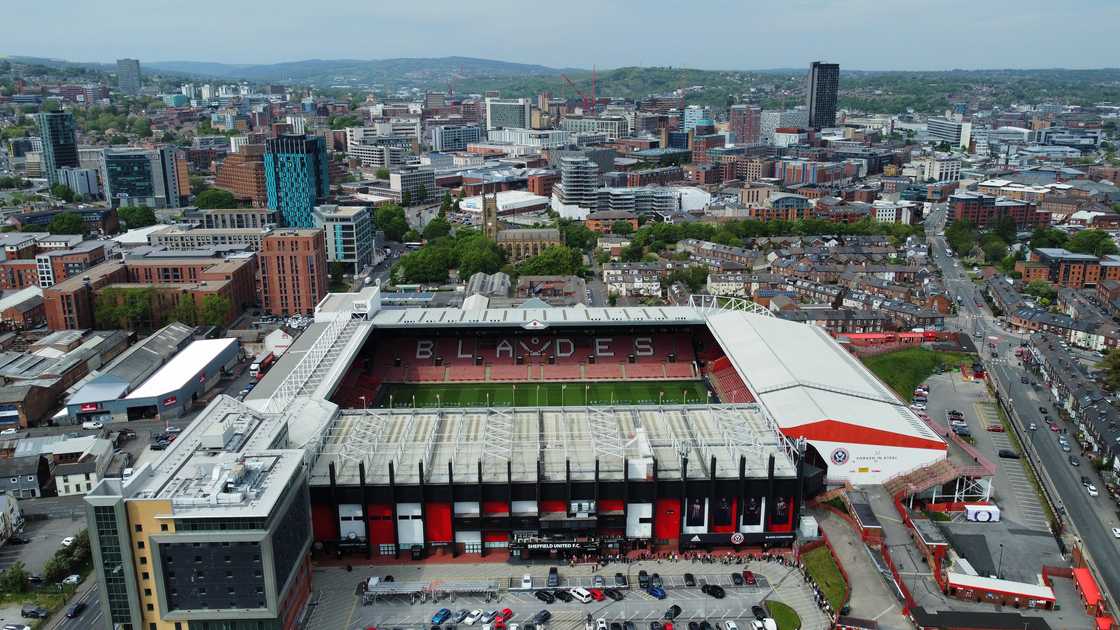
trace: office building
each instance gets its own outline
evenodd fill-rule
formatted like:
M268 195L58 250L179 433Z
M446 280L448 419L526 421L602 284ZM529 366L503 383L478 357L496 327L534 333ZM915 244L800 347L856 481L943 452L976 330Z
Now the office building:
M373 169L386 168L402 165L414 158L412 151L412 141L404 137L390 136L365 136L358 142L352 142L347 144L347 157L358 160L362 168Z
M927 120L927 133L930 141L936 143L946 142L954 148L968 149L971 143L972 123L960 120L937 117L933 117Z
M67 167L63 167L57 170L59 182L65 185L75 193L87 199L93 199L101 196L101 191L97 169Z
M925 156L917 158L905 165L902 174L913 178L918 182L933 183L954 182L960 180L961 168L961 160L942 155L940 156Z
M217 174L214 186L232 193L236 200L257 207L264 207L268 204L264 160L265 144L242 144L237 152L229 155L217 165Z
M268 207L278 211L283 222L290 227L305 228L314 226L312 213L315 206L329 194L329 162L324 139L319 136L285 134L268 140L264 157L267 200Z
M809 117L807 109L799 108L798 109L779 111L762 111L760 119L760 142L772 144L776 129L783 128L805 128L809 126Z
M328 293L328 267L324 229L281 229L263 238L259 260L261 283L261 305L264 310L275 315L313 314L316 304Z
M464 151L469 143L479 142L482 138L482 128L476 125L443 125L430 128L428 139L432 152Z
M618 116L586 117L580 116L569 116L562 119L560 128L573 134L578 133L605 133L609 140L615 140L629 135L630 129L629 124L626 118Z
M682 125L681 126L682 131L686 132L694 129L700 121L709 119L708 112L703 108L697 105L690 105L683 109L681 116Z
M80 167L79 155L76 134L76 125L73 113L66 111L44 112L36 114L42 144L41 157L41 168L50 186L59 183L58 169L65 167Z
M809 127L816 128L833 127L836 122L837 101L839 77L839 65L815 60L810 66L808 77L807 96L807 102L809 118Z
M126 58L117 60L118 89L126 95L134 96L139 94L141 90L141 75L140 64L137 59L132 59Z
M347 272L357 274L374 262L374 230L371 209L365 206L320 205L315 208L314 215L316 227L324 228L325 234L327 262L332 263L341 263L347 266Z
M138 467L129 479L103 477L84 499L103 627L139 630L207 628L296 628L309 600L311 589L309 555L312 539L309 493L302 450L289 448L287 421L259 413L222 394L208 405L160 458ZM194 352L204 358L205 346Z
M542 130L522 128L504 128L488 131L488 138L491 142L547 149L565 147L571 142L571 133L563 129L548 129Z
M526 98L510 99L504 99L493 97L487 97L485 101L487 130L506 128L529 128L531 121L531 100Z
M273 222L270 216L272 212L267 207L256 207L252 208L204 209L192 209L183 213L182 221L191 223L200 227L215 229L244 228L262 228Z
M729 114L729 126L734 138L735 144L754 144L760 142L762 108L756 105L740 104L731 106Z
M189 179L187 175L185 161L181 166L176 147L164 146L155 149L138 148L106 149L102 152L100 170L106 198L113 208L124 206L145 206L153 208L181 208L183 199L189 196Z
M600 174L597 165L588 158L579 156L566 156L560 159L561 175L561 182L554 187L554 192L561 204L569 206L576 206L587 209L595 208L595 191L600 187Z
M435 174L432 168L418 165L409 165L393 169L390 173L390 189L398 196L401 203L405 205L409 205L437 199L438 189L435 183Z

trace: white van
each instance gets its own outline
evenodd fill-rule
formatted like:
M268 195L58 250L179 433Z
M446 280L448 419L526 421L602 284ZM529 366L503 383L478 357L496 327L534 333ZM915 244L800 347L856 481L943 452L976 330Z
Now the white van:
M530 574L524 574L521 581L521 588L528 590L532 589L532 578Z
M590 592L583 588L577 587L569 591L569 594L574 598L580 602L586 604L592 602L592 597Z

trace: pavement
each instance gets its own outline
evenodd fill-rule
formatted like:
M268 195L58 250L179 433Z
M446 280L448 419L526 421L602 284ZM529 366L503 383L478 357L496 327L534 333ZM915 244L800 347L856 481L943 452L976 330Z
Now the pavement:
M888 585L888 580L872 558L867 547L848 523L831 511L819 509L812 512L831 543L853 586L849 603L852 617L875 620L881 630L905 630L913 627L908 618L902 614L902 604L894 589Z
M769 598L789 604L802 616L802 629L822 630L830 626L829 621L815 604L812 592L796 567L762 561L740 564L647 561L638 563L609 565L597 571L611 585L615 572L626 573L631 588L620 602L608 600L587 604L557 602L546 606L529 592L503 587L507 585L519 586L522 574L531 574L535 588L545 584L549 564L514 566L507 564L422 564L407 566L360 567L349 573L344 568L318 568L313 571L314 606L305 627L339 628L358 630L371 626L398 628L429 628L432 614L441 607L489 610L508 607L514 612L513 622L524 622L539 610L546 609L553 614L549 627L559 630L581 629L588 614L611 621L632 621L640 627L662 617L668 607L676 603L684 610L679 620L736 620L741 628L749 627L750 607ZM470 581L491 580L503 586L495 600L487 601L481 596L459 596L437 602L429 601L412 605L407 599L389 598L365 607L356 593L357 584L372 575L393 575L396 582L411 581ZM662 575L668 598L658 601L636 587L638 570ZM699 587L684 587L682 575L687 572L694 573L698 584L708 581L721 583L727 591L726 599L718 600L701 593ZM573 567L561 566L562 585L590 585L592 574L590 564ZM751 569L760 580L757 586L731 586L730 573Z

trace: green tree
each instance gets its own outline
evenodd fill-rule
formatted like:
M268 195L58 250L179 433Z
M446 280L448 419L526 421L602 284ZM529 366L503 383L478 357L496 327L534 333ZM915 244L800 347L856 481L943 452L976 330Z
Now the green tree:
M328 122L330 129L335 130L344 129L348 127L360 127L362 122L360 118L354 115L347 114L347 115L329 117Z
M441 202L439 213L439 217L446 217L447 213L453 209L455 203L449 191L446 191Z
M998 236L1006 243L1014 243L1017 239L1017 226L1013 217L1008 216L1004 216L998 218L992 227L992 232Z
M622 220L612 222L611 233L618 235L628 235L633 233L634 231L633 227L630 222Z
M1056 298L1057 293L1055 289L1049 282L1042 280L1033 280L1026 285L1024 292L1040 299L1046 299L1052 301Z
M424 228L422 235L425 240L432 240L451 234L451 225L447 220L438 216L432 219Z
M567 219L559 219L558 226L564 243L569 247L583 251L588 251L597 244L598 234L586 227L583 222Z
M118 209L118 216L126 225L128 229L134 229L154 225L158 222L157 218L154 212L151 208L144 206L125 206Z
M196 196L194 204L199 208L206 209L212 209L235 208L237 204L233 194L225 190L214 188L210 188L203 191Z
M337 261L330 263L329 268L330 282L332 286L332 290L336 287L343 289L344 278L346 270L346 264Z
M955 252L961 257L971 254L972 250L978 245L979 234L972 223L966 220L953 222L945 231L945 238Z
M401 196L401 206L407 207L411 205L412 201L412 194L408 191L404 191Z
M48 225L48 231L53 234L83 234L85 231L85 227L80 215L73 212L63 212L54 216Z
M517 270L520 275L573 275L578 273L582 266L582 256L580 251L561 245L546 248L538 255L525 260L518 264Z
M1109 390L1114 392L1120 390L1120 352L1113 351L1107 353L1102 360L1098 363L1098 367L1102 369L1104 376L1104 384Z
M205 178L195 175L189 177L191 194L198 195L209 188L209 186L206 182Z
M1030 239L1029 244L1032 249L1043 248L1061 248L1065 247L1069 236L1063 231L1052 228L1040 228L1033 229Z
M400 242L409 228L404 210L400 206L392 205L378 207L374 213L374 223L376 227L384 233L387 240Z
M387 180L390 176L390 172L388 168L380 168L375 171L375 177L380 180Z
M22 593L27 590L29 574L23 562L17 561L7 569L0 573L0 590L9 593Z
M994 264L1003 260L1008 254L1008 247L1006 243L997 237L993 236L984 240L982 246L982 250L984 254L985 261L990 264Z
M172 321L177 321L191 326L198 325L199 321L199 314L198 307L194 299L189 295L183 295L178 304L171 311L168 316L169 319L168 324Z
M143 138L150 138L153 134L150 119L139 117L132 119L129 129L131 132Z
M644 249L636 240L622 249L619 256L620 260L624 262L636 262L641 261L644 255Z
M1098 257L1117 253L1117 246L1108 233L1101 230L1090 229L1076 233L1067 241L1066 248L1071 252L1094 255Z
M404 281L414 283L442 283L448 279L448 272L452 265L451 253L444 247L425 247L401 258L400 264Z
M696 293L706 286L709 271L706 266L694 265L684 268L679 268L675 269L669 273L666 280L666 284L670 285L676 282L681 282L688 286L691 292Z
M200 311L200 319L203 324L221 327L225 325L228 320L232 307L232 303L229 298L216 294L212 294L204 297Z
M71 561L67 555L63 555L60 550L45 563L42 574L44 579L47 583L57 584L70 574Z
M76 193L66 185L61 183L56 183L50 187L50 191L51 195L67 203L73 203L77 197Z

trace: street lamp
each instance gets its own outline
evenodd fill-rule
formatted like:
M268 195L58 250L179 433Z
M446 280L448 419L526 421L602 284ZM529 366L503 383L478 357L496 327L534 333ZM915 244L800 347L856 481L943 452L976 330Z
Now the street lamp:
M359 396L359 397L362 402L362 407L364 411L367 407L366 401L366 397L363 395Z

